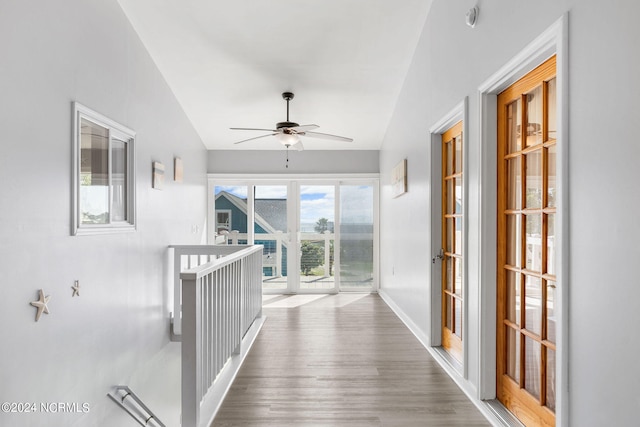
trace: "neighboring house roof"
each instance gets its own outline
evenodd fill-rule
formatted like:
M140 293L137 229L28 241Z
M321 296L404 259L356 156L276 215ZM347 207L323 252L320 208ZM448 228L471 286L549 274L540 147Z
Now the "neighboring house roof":
M287 232L287 223L286 200L282 199L255 199L255 213L261 217L275 229L283 232Z
M286 200L282 199L257 199L254 206L255 210L255 220L257 224L269 233L274 233L277 231L287 232ZM234 195L225 191L221 191L216 197L216 201L219 197L224 197L232 203L246 215L247 211L247 200Z

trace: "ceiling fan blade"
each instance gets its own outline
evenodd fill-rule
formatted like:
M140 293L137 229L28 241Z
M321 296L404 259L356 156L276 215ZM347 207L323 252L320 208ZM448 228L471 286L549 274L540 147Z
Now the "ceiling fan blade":
M229 129L234 130L242 130L259 131L274 132L278 132L278 130L270 129L251 128L238 128L232 127Z
M334 135L323 133L307 131L303 135L310 137L326 139L331 140L341 141L348 142L352 142L353 140L354 139L350 138Z
M316 129L320 126L313 124L309 124L307 125L303 125L297 126L290 128L288 128L297 132L303 132L310 131L314 129Z
M291 146L291 147L299 151L303 151L304 149L304 147L301 141L299 141Z
M279 134L276 132L277 133L266 134L268 135L263 135L256 137L251 138L235 142L234 143L234 144L238 144L249 141L262 138L277 135L275 134Z

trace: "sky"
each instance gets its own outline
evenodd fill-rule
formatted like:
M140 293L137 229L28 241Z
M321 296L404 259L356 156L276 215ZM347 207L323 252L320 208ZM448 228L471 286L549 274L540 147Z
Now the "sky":
M300 224L314 224L321 218L326 218L331 222L335 222L335 193L333 185L300 185ZM342 204L341 223L373 223L373 190L371 186L349 185L340 186ZM287 199L287 185L257 185L255 194L257 199ZM215 186L215 195L224 190L243 199L247 198L247 186Z

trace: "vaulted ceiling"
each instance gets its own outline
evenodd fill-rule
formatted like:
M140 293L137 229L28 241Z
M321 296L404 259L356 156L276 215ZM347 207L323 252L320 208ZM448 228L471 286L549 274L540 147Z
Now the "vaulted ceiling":
M119 0L120 4L208 149L282 149L273 136L239 144L234 142L266 133L251 131L231 131L229 127L242 127L274 129L276 123L286 120L286 104L281 95L284 91L292 91L296 97L290 102L290 120L302 124L318 124L318 132L352 137L353 143L304 138L305 149L379 149L384 136L431 4L431 0Z

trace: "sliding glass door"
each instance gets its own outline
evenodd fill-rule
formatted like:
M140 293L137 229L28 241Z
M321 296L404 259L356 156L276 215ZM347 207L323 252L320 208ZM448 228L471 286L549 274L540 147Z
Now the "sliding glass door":
M374 185L370 184L357 185L341 184L339 188L340 198L340 216L339 241L340 251L339 255L340 263L339 275L340 289L352 291L369 291L374 290L375 266L375 234Z
M215 197L209 217L209 241L216 244L263 244L263 289L265 293L331 293L341 291L357 291L368 292L377 290L377 180L344 180L324 181L303 179L297 180L273 180L237 181L222 179L211 179L210 186Z

